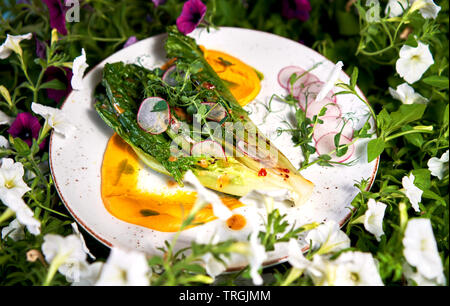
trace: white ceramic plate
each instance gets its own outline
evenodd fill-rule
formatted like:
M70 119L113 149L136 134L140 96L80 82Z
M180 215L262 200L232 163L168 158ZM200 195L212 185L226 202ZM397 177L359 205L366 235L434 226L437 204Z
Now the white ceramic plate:
M103 205L100 192L102 159L108 141L113 132L99 117L93 107L94 102L93 93L96 86L101 80L102 70L105 63L124 61L128 63L139 63L148 68L161 66L166 60L163 47L166 35L162 34L141 41L110 56L91 70L83 80L84 90L71 92L62 107L77 127L77 131L66 138L52 133L50 145L50 162L52 174L59 194L63 202L72 215L82 227L105 245L139 250L151 254L156 254L156 248L162 246L165 240L171 240L174 234L156 231L119 220L110 214ZM251 30L235 28L222 28L208 33L201 28L190 35L207 48L223 51L240 59L263 73L262 89L256 99L245 108L251 111L251 118L296 167L302 160L301 150L294 147L289 134L285 133L277 137L276 128L284 125L280 123L287 118L292 111L279 102L273 102L273 113L268 114L262 104L267 104L273 92L283 96L287 92L280 87L277 81L277 74L284 66L295 65L307 69L319 62L323 62L312 72L324 82L335 65L315 51L301 44L272 34ZM351 201L359 191L353 186L355 182L366 179L372 184L377 171L378 159L368 164L366 149L368 140L361 140L356 143L356 149L352 159L358 159L352 166L323 167L314 165L302 172L303 176L315 183L314 193L305 205L292 208L279 204L280 211L288 214L288 220L299 225L317 221L334 220L341 224L348 218L351 208ZM368 112L367 107L353 95L337 95L337 102L344 113L351 114L355 119L354 124L360 126L363 122L361 114ZM184 247L201 232L213 231L222 226L218 220L184 231L181 235L177 247ZM144 174L151 189L164 188L167 178L147 168ZM286 251L282 246L270 253L266 265L283 261L286 257ZM237 269L246 264L242 259L234 259L230 265L230 269ZM349 77L344 72L340 76L341 81L348 83ZM239 209L241 214L246 214L244 207Z

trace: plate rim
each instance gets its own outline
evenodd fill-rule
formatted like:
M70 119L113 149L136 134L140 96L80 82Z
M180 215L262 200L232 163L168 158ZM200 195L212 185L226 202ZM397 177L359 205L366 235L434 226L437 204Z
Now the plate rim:
M50 171L54 184L56 190L61 201L74 219L82 228L98 241L110 249L114 247L113 243L102 237L88 226L77 216L63 196L61 191L53 169L53 155L52 150L55 131L52 129L49 142L49 163ZM217 30L224 29L231 29L241 31L256 32L282 39L298 44L302 45L321 57L330 62L333 63L332 61L317 51L292 39L285 37L276 34L255 29L242 28L236 27L227 27L218 27ZM380 159L379 155L376 160L372 174L368 185L365 191L369 191L372 187L375 181L379 167ZM263 263L263 267L267 267L282 263L287 261L288 256L287 255L277 259L272 259ZM126 48L123 48L105 58L92 67L87 74L83 76L83 79L87 77L91 74L110 57ZM339 221L339 226L341 227L345 224L357 208L352 207L350 211L343 219ZM246 266L238 266L234 267L228 268L225 272L233 272L242 270ZM139 43L148 39L168 35L164 32L146 38L139 41ZM65 98L60 107L61 111L63 109L73 91L73 89ZM358 86L356 86L365 101L370 104L368 99ZM377 138L379 137L376 120L374 120L374 127ZM310 248L307 246L302 249L302 252L305 252ZM342 73L348 77L350 76L342 69Z

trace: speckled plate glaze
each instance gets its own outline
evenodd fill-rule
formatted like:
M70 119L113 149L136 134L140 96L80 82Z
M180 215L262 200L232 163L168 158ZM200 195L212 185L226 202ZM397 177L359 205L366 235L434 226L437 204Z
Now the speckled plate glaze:
M101 80L102 70L105 63L121 61L140 64L148 68L161 66L166 61L164 49L165 33L141 41L110 56L91 70L83 80L84 90L72 92L67 98L62 107L77 127L77 131L67 137L52 133L50 145L50 161L53 178L59 194L63 202L72 215L83 228L104 244L110 247L116 246L128 249L135 249L151 254L156 254L158 247L162 246L165 240L171 240L174 234L156 231L119 220L110 214L104 207L101 197L101 168L103 156L108 140L113 132L99 117L93 107L94 102L93 93L96 86ZM271 34L252 30L233 28L220 28L209 33L200 28L190 35L207 48L223 51L240 59L265 74L261 91L255 100L245 107L251 112L251 118L296 167L302 160L301 150L293 146L290 135L286 133L277 136L276 129L283 126L282 122L292 116L292 111L284 104L274 100L269 114L265 106L273 94L285 95L286 91L277 83L277 74L284 66L295 65L307 69L320 62L313 73L323 81L327 80L334 64L315 51L297 42ZM315 183L314 193L305 205L298 207L290 207L282 203L276 203L276 207L288 215L289 222L301 225L316 221L334 220L342 225L351 213L351 202L358 192L353 183L365 179L369 180L371 186L376 174L379 160L368 163L366 156L367 139L356 142L355 152L351 159L356 160L352 166L321 167L315 164L302 172L303 176ZM233 233L223 227L223 222L217 220L182 232L177 244L177 248L185 247L200 233L219 230L226 236L242 238L249 234L247 230ZM352 95L337 95L337 101L343 113L353 116L355 128L359 128L364 123L363 116L368 110L365 104ZM144 175L150 189L165 188L167 178L149 169L145 169ZM287 255L285 246L281 246L268 254L267 265L285 261ZM233 258L228 268L232 270L238 269L247 263L241 258ZM343 72L339 79L344 82L349 82L349 77ZM246 216L246 207L241 207L238 212ZM259 213L264 216L266 210L260 209Z

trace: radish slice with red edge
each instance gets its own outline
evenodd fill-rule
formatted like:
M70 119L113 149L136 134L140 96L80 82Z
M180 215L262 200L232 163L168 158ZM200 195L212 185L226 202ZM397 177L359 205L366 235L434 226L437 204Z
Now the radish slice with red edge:
M327 109L325 113L322 117L328 116L329 117L340 117L341 115L341 111L339 106L331 100L327 98L326 98L321 101L316 101L310 104L308 104L306 111L306 117L312 119L314 115L318 115L324 106Z
M316 141L322 137L322 136L331 132L341 133L344 136L350 139L352 139L354 132L353 127L351 122L345 122L342 117L331 116L331 117L326 116L319 119L323 121L323 123L317 123L314 128L313 138Z
M166 70L162 77L163 82L164 82L170 86L176 86L178 83L175 78L174 75L176 75L177 71L176 72L176 67L177 66L173 65Z
M316 150L319 155L330 155L332 161L342 163L348 160L353 154L355 150L354 144L351 144L348 148L346 153L342 156L338 157L335 153L331 154L336 148L334 141L335 135L337 135L337 132L331 132L320 137L316 143ZM351 139L341 134L339 145L345 145L351 143L352 141Z
M170 123L171 119L170 108L166 100L162 98L158 97L149 97L144 100L141 104L137 114L137 122L140 127L145 131L152 134L160 134L166 131Z
M308 73L296 81L293 85L288 88L289 92L290 93L295 97L299 96L301 92L305 91L305 90L313 84L317 83L321 83L323 84L316 76L310 73Z
M219 122L223 120L227 115L227 111L226 110L220 103L208 102L203 102L202 104L206 105L209 107L207 116L206 118L213 121Z
M196 143L192 147L191 152L191 156L199 157L202 156L227 159L226 156L225 152L221 145L217 142L212 140L207 140Z
M292 75L293 74L297 74L295 75L299 76L305 72L305 70L299 67L295 66L287 66L279 71L278 76L278 82L281 87L285 89L288 89L290 84L290 79Z

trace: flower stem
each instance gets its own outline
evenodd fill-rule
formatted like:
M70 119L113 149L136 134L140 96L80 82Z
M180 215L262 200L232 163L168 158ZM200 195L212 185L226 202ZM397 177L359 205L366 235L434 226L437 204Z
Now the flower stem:
M15 213L11 208L7 208L2 214L1 216L0 214L0 224L7 220L13 216L15 215Z
M302 275L304 270L293 267L290 271L288 275L284 281L279 285L281 286L288 286Z
M48 270L46 278L43 284L43 286L49 286L55 275L58 270L59 267L63 264L65 259L66 259L67 255L59 254L57 254L52 261Z

